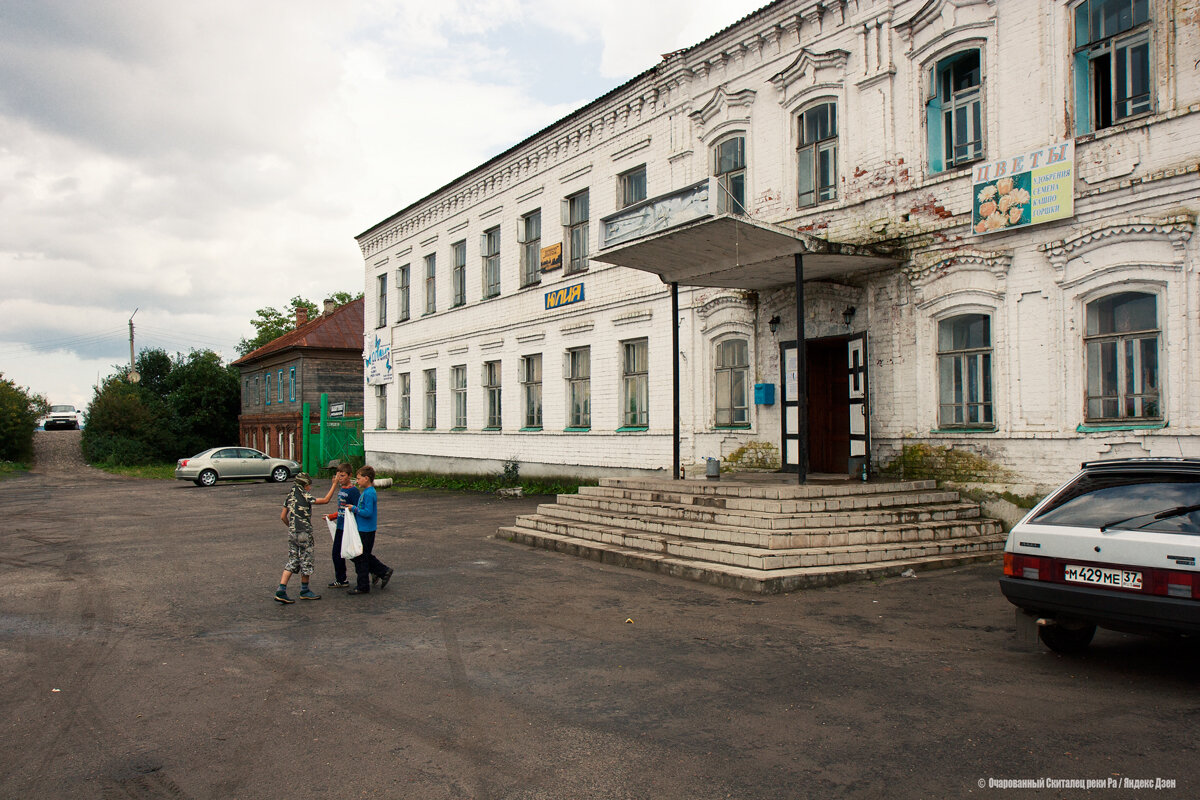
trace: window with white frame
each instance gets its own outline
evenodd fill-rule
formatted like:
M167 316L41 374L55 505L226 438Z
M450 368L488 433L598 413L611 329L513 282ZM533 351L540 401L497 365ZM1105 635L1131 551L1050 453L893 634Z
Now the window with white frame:
M296 402L296 369L294 366L289 369L289 398L290 402Z
M377 384L375 387L376 411L376 421L375 426L377 430L387 429L387 384Z
M1076 135L1109 127L1123 120L1153 111L1152 78L1151 17L1149 0L1084 0L1074 10L1074 78Z
M745 214L746 188L746 171L745 138L744 134L739 133L724 138L713 147L713 173L717 178L718 186L717 211L738 214Z
M453 413L452 429L461 430L467 427L467 378L465 365L457 365L451 367L450 375Z
M798 118L798 206L805 207L835 199L837 195L837 150L838 138L836 102L824 101L805 110Z
M521 379L524 408L524 429L542 429L542 357L540 353L523 357L521 361Z
M410 317L410 265L403 265L397 269L398 313L398 322L407 321Z
M540 280L541 219L541 212L539 208L522 216L518 223L520 251L521 287L537 284Z
M387 323L387 274L377 275L377 328L385 327Z
M936 173L984 158L984 126L981 51L977 48L971 48L938 60L931 71L926 120L929 172Z
M566 265L565 274L571 274L586 271L589 243L589 192L585 190L567 198L564 202L564 217L565 225L564 240L568 250L565 260Z
M283 403L285 394L284 391L284 373L281 368L278 372L277 376L276 393L277 391L276 399L277 403Z
M411 426L411 373L399 373L397 377L398 393L398 427L402 430L408 430Z
M748 403L749 348L747 339L735 338L720 342L716 345L715 360L715 424L719 427L745 426L749 424Z
M424 429L428 430L432 430L436 429L436 418L437 414L436 391L437 386L436 369L429 369L424 371L424 390L425 394L424 413Z
M483 295L484 299L498 296L500 292L501 261L500 256L500 230L498 226L483 232L481 239L482 266L483 284Z
M498 430L502 428L502 390L501 361L490 361L483 364L483 386L485 394L487 411L486 428L490 430Z
M590 429L590 347L574 348L567 351L568 412L568 427L575 429Z
M628 428L644 428L648 426L648 339L621 342L622 352L622 426Z
M647 174L645 164L618 175L618 208L624 208L647 199Z
M453 292L452 307L457 307L465 304L465 276L466 254L466 241L461 241L452 244L452 288Z
M271 405L271 375L269 372L265 374L265 405Z
M1087 374L1086 418L1090 422L1126 422L1140 420L1159 420L1163 416L1160 397L1159 353L1161 332L1159 327L1156 295L1140 292L1120 292L1089 302L1086 306L1085 351Z
M425 313L430 314L436 312L436 254L430 254L425 257Z
M969 313L941 320L938 324L939 427L944 429L959 428L994 428L992 390L992 351L991 317L985 314Z

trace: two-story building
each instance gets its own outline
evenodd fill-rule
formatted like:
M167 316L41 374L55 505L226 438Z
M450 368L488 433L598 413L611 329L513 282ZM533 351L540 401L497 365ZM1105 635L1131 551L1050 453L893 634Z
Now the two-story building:
M660 63L358 235L366 276L366 350L390 353L390 368L371 373L366 418L368 460L382 467L489 473L515 458L526 472L589 474L698 468L707 457L746 457L800 471L843 473L890 461L909 443L965 448L1032 481L1057 480L1087 458L1200 453L1200 286L1194 230L1200 192L1200 2L1184 0L779 0Z
M233 362L239 368L242 382L241 411L239 417L240 443L275 456L301 461L303 441L303 405L308 402L314 416L319 413L321 396L324 392L333 400L343 403L346 416L361 416L363 411L363 356L362 352L363 298L339 306L330 300L325 300L323 314L309 320L306 308L297 308L296 328Z

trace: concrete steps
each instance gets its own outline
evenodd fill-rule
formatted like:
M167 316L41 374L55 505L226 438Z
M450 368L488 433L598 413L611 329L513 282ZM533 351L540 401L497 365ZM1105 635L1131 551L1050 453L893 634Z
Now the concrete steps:
M998 557L1006 536L998 521L982 518L977 504L962 502L956 492L939 491L930 480L873 484L802 485L638 479L605 479L598 487L582 487L578 495L564 495L497 531L500 538L628 567L644 569L757 593L772 593L869 577Z

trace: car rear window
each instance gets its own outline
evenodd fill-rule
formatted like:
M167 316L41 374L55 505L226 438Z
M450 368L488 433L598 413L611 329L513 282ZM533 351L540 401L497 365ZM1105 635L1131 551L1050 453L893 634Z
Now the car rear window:
M1200 475L1135 472L1086 473L1078 478L1029 522L1034 524L1138 530L1195 535L1200 535Z
M75 406L67 405L55 405L51 406L51 413L61 413L65 412L72 413L76 411Z

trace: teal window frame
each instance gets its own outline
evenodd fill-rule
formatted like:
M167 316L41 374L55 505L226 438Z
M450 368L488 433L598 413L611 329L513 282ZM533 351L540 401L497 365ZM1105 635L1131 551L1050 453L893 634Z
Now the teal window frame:
M289 402L296 402L296 368L293 366L289 368Z
M985 154L985 136L987 124L984 99L983 51L978 47L967 47L938 60L930 71L930 82L926 106L927 150L929 173L935 174L983 159Z

